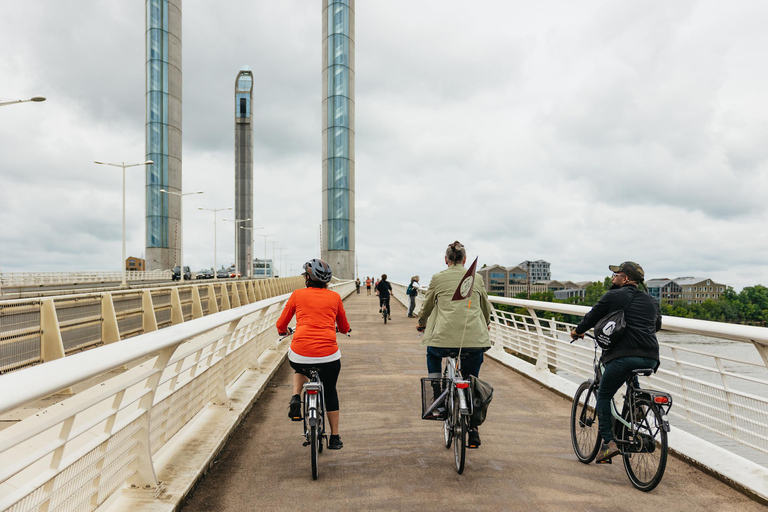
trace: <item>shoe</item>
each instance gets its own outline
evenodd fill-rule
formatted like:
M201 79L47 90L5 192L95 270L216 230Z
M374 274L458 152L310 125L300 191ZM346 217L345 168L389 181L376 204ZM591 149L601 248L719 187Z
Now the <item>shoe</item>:
M289 412L288 417L293 421L302 421L301 410L301 400L300 395L296 394L297 395L293 395L289 403Z
M388 320L391 320L391 316L388 316Z
M595 460L596 463L605 463L615 456L620 454L621 452L613 440L607 443L604 442L601 447Z
M382 311L381 307L379 310L379 313L383 312Z
M331 435L328 442L328 449L333 450L339 450L343 448L343 443L341 440L339 435Z
M481 444L478 428L470 428L468 432L468 448L477 449Z

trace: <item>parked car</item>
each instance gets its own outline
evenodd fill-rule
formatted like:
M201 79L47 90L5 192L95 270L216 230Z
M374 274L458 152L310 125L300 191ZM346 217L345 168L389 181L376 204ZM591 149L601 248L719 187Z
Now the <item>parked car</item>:
M172 277L172 281L177 281L181 279L180 274L180 266L176 266L173 270ZM188 266L184 266L184 280L191 280L191 274L190 267Z
M202 269L196 273L196 279L213 279L214 277L214 273L212 269Z
M219 279L229 278L230 274L229 270L225 269L219 269L217 272L216 277Z

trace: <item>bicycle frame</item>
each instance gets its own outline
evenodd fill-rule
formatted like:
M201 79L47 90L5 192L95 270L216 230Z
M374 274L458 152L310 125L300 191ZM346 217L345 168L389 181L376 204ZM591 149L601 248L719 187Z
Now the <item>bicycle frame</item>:
M324 390L323 385L319 378L317 371L313 370L310 373L310 381L303 385L302 393L305 398L304 402L305 406L304 423L305 437L309 438L309 427L318 426L322 427L321 435L325 438L324 425L321 416L324 417L325 411Z
M460 374L456 364L456 358L449 357L447 358L446 372L446 376L451 382L451 388L456 388L457 394L459 398L459 410L462 415L467 415L471 414L471 402L467 400L465 390L469 388L469 380L464 380Z

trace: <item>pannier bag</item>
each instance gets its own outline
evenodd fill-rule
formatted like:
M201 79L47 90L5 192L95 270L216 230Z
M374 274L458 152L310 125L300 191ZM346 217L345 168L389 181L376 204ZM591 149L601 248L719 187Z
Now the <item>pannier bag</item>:
M480 425L485 421L488 407L493 397L493 388L489 383L474 376L470 376L471 380L471 394L473 403L472 424L476 426Z

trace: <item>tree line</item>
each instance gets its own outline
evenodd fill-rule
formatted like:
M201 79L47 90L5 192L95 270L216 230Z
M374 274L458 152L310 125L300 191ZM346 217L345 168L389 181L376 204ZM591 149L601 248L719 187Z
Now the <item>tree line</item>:
M699 304L690 304L681 299L671 304L661 303L661 311L663 315L730 323L765 326L768 321L768 287L759 285L744 288L741 292L737 293L729 286L718 300L710 299L706 300ZM606 277L603 281L594 282L587 286L584 298L574 297L564 300L556 300L552 291L532 293L529 299L548 302L566 303L593 306L611 286L611 277ZM573 315L567 315L551 312L546 312L544 317L570 323L579 323L581 317ZM503 307L504 310L511 310L521 314L527 313L524 308ZM526 299L528 295L524 292L515 296L515 298Z

